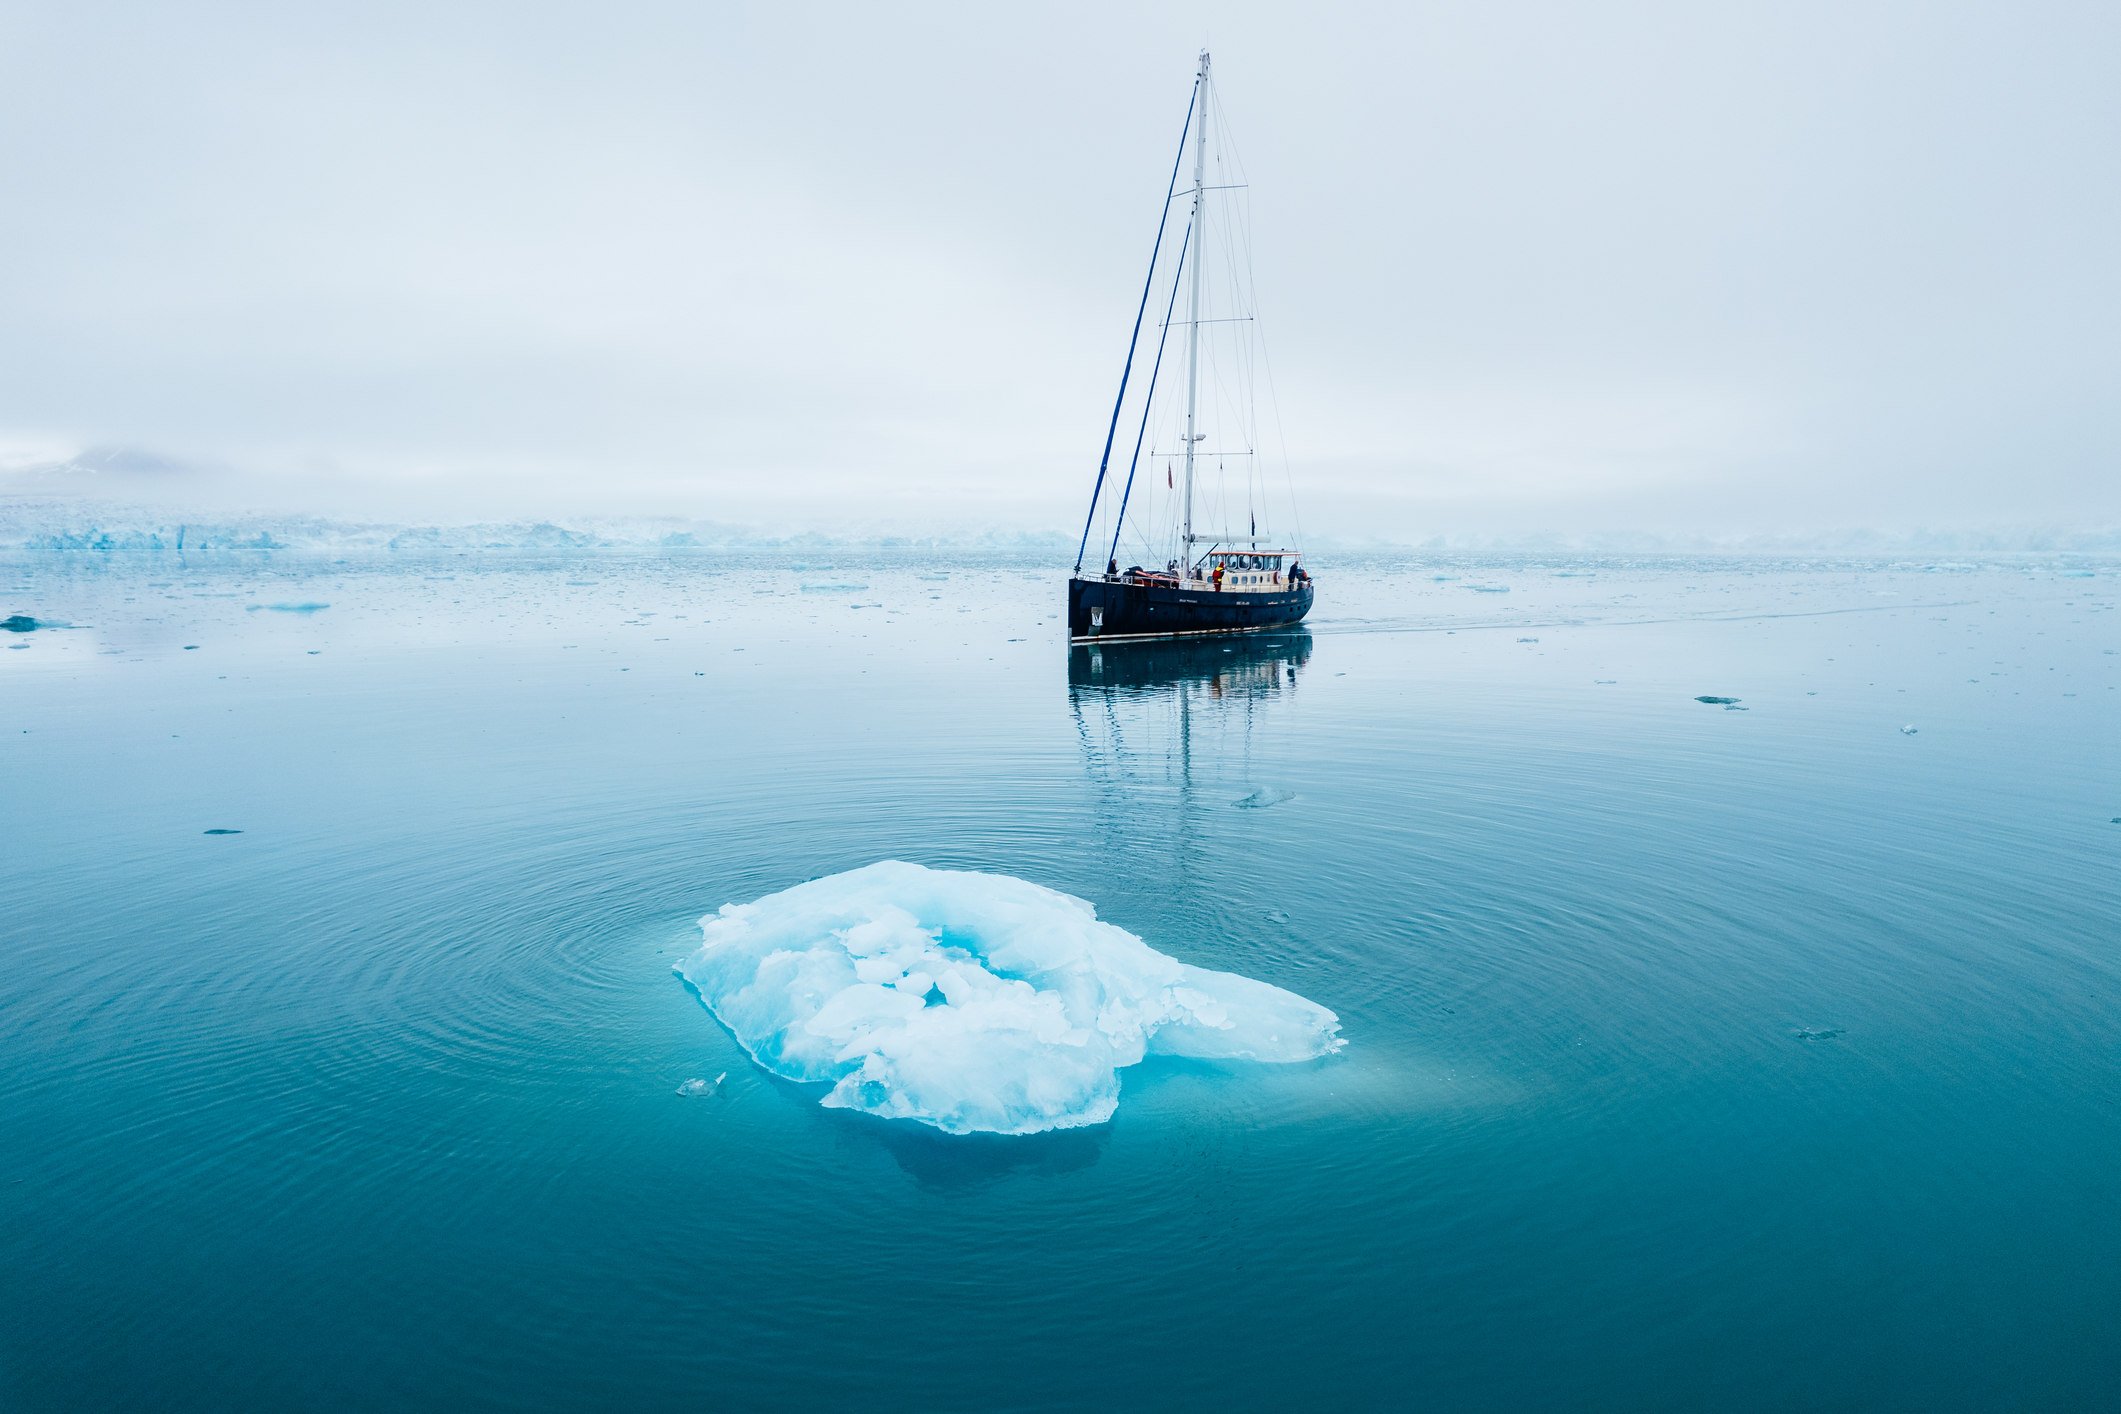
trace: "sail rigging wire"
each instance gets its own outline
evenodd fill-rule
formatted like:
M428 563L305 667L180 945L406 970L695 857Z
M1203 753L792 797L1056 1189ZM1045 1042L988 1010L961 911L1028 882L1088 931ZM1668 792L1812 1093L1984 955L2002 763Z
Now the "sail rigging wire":
M1245 524L1253 544L1275 535L1282 494L1290 498L1295 539L1287 547L1301 552L1302 518L1294 509L1293 469L1255 287L1256 255L1248 176L1216 84L1204 75L1197 77L1191 113L1211 135L1205 160L1211 167L1198 190L1223 224L1211 234L1189 225L1165 316L1121 499L1109 533L1108 560L1116 563L1118 545L1139 543L1145 563L1162 562L1169 543L1182 549L1185 502L1175 483L1177 465L1191 451L1200 464L1193 519L1233 528ZM1161 358L1170 351L1166 334L1175 323L1198 341L1200 399L1195 427L1184 426L1184 408L1174 403L1160 380ZM1175 293L1189 276L1185 261L1209 261L1201 308L1187 321L1175 320ZM1142 458L1165 462L1167 486L1161 491L1137 480ZM1283 493L1273 492L1267 459L1278 453L1284 475ZM1102 507L1101 492L1094 501L1078 556L1087 556L1087 538ZM1271 429L1261 418L1257 395L1263 382L1269 394ZM1188 445L1189 431L1219 444L1213 449ZM1107 458L1099 479L1110 479L1109 452L1117 434L1108 428ZM1238 459L1241 488L1229 479L1229 459ZM1175 180L1165 206L1196 190L1176 191ZM1261 433L1274 430L1277 446L1270 452ZM1142 503L1131 498L1137 484L1144 490ZM1235 514L1240 497L1247 515Z
M1108 435L1078 551L1075 569L1079 574L1088 536L1109 464L1109 459L1139 337L1142 321L1151 289L1162 237L1166 228L1170 206L1177 190L1176 179L1184 157L1186 141L1200 96L1202 81L1197 77L1189 103L1159 225L1130 343L1118 394L1108 428Z
M1107 563L1116 562L1117 543L1125 523L1126 512L1151 411L1162 358L1170 326L1170 317L1185 268L1194 222L1189 218L1172 279L1171 293L1159 338L1149 384L1144 400L1141 424L1131 459L1125 488L1115 521L1111 555Z
M1247 523L1256 535L1256 519L1266 514L1272 534L1272 519L1262 463L1256 459L1261 444L1256 395L1263 350L1257 320L1248 178L1216 86L1211 83L1204 93L1203 123L1217 138L1211 158L1217 180L1209 189L1246 193L1228 201L1213 243L1222 258L1211 283L1228 316L1199 319L1200 324L1246 323L1256 327L1230 331L1232 339L1203 339L1210 420L1221 425L1227 450L1219 452L1208 500L1223 525L1235 524L1236 488L1230 484L1225 456L1252 457L1242 464ZM1201 250L1195 258L1206 259L1209 252Z
M1256 345L1259 367L1268 391L1268 405L1279 449L1289 507L1294 524L1294 540L1290 548L1301 551L1304 539L1300 506L1296 497L1284 423L1279 406L1278 389L1272 367L1271 353L1258 308L1250 225L1247 220L1243 234L1243 254L1246 286L1254 291L1253 317L1260 322ZM1217 94L1211 91L1210 98L1215 104L1213 116L1223 143L1228 147L1238 183L1248 183L1249 178L1231 135L1231 129ZM1262 500L1264 504L1266 468L1263 458L1252 463L1260 476ZM1257 402L1253 406L1255 433L1257 428ZM1261 442L1255 435L1254 446Z
M1292 549L1302 549L1302 511L1296 507L1296 485L1275 376L1275 361L1266 341L1266 324L1260 315L1249 192L1250 177L1222 102L1222 93L1210 87L1207 117L1215 126L1217 167L1229 167L1217 173L1231 189L1245 189L1248 196L1235 199L1224 223L1224 255L1234 297L1249 296L1242 304L1255 328L1237 351L1241 355L1231 373L1240 385L1239 404L1245 411L1245 439L1257 455L1247 466L1247 505L1268 518L1268 530L1273 530L1273 509L1278 501L1268 495L1258 392L1263 372L1269 411L1273 424L1285 490L1296 532Z

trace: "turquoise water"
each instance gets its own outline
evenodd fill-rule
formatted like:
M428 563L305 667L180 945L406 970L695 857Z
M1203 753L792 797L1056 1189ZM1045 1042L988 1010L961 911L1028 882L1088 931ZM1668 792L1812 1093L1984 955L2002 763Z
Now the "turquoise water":
M21 554L0 563L1 610L74 625L0 637L6 965L0 971L0 1407L59 1408L1083 1408L2062 1409L2121 1405L2121 663L2114 563L1319 559L1320 611L1308 631L1250 645L1069 653L1059 573L1033 559L901 553L863 557L470 555L391 560ZM885 858L1007 873L1080 896L1164 953L1282 985L1339 1013L1347 1051L1290 1068L1151 1061L1126 1071L1111 1123L1025 1138L956 1137L837 1110L755 1068L671 971L707 910Z

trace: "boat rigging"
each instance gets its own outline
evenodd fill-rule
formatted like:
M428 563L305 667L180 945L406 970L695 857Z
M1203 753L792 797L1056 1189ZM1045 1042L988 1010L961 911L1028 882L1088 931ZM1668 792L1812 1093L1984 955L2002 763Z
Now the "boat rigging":
M1212 250L1223 257L1222 279L1235 286L1239 260L1249 269L1249 240L1235 220L1218 222L1210 243L1210 195L1245 190L1246 182L1208 181L1217 115L1210 56L1203 50L1160 219L1068 593L1069 635L1074 643L1248 632L1296 624L1309 612L1316 590L1296 548L1261 548L1289 543L1283 535L1259 529L1266 497L1259 465L1256 409L1257 316L1234 287L1230 292L1238 313L1204 313L1204 274ZM1085 574L1082 567L1113 472L1112 459L1152 293L1156 293L1171 210L1182 194L1190 197L1186 224L1166 278L1169 285L1124 484L1111 511L1105 569ZM1185 331L1183 413L1156 400L1172 330ZM1165 496L1153 509L1136 503L1136 479L1146 448L1149 461L1165 465ZM1244 468L1245 530L1234 530L1225 472L1231 459ZM1196 528L1196 512L1212 461L1221 530ZM1158 568L1118 568L1121 539L1129 529ZM1184 193L1177 183L1191 142L1192 184ZM1234 336L1227 352L1209 347L1216 331ZM1185 318L1175 319L1181 288L1186 292ZM1143 499L1157 499L1153 479Z

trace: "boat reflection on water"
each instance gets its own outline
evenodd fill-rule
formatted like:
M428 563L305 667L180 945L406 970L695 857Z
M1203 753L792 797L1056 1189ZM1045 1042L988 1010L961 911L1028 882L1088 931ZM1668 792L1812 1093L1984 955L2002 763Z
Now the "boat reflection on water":
M1254 741L1294 726L1291 714L1313 643L1309 630L1297 628L1254 635L1148 641L1071 648L1069 668L1070 705L1091 780L1110 795L1115 809L1103 818L1126 821L1125 830L1171 839L1183 839L1189 811L1287 798L1273 783L1254 779Z
M1080 709L1083 693L1161 694L1179 697L1197 693L1216 700L1235 695L1294 691L1299 672L1312 654L1312 636L1306 628L1237 636L1141 641L1075 647L1070 650L1069 679L1072 699Z

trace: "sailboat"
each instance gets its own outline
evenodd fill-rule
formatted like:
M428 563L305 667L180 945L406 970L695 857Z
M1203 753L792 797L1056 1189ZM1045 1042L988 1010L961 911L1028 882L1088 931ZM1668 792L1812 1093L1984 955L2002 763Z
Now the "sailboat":
M1203 271L1213 248L1229 267L1215 286L1234 285L1239 246L1223 221L1210 241L1210 196L1243 189L1220 169L1210 181L1211 128L1216 114L1209 53L1202 53L1084 529L1067 592L1071 644L1239 633L1291 626L1306 617L1316 590L1297 549L1272 548L1281 538L1259 530L1265 496L1254 403L1256 318L1238 291L1229 314L1203 310ZM1149 373L1134 450L1110 523L1111 537L1104 571L1084 574L1083 563L1112 472L1112 455L1169 224L1190 140L1193 160L1188 219L1171 269L1166 307ZM1135 506L1136 481L1155 412L1167 414L1150 449L1151 465L1160 462L1165 491L1162 516ZM1184 331L1183 415L1155 399L1168 339L1174 328ZM1137 546L1168 551L1160 566L1118 568L1123 534L1132 529ZM1227 528L1234 508L1226 474L1233 459L1244 472L1246 529ZM1226 528L1200 530L1194 516L1203 491ZM1202 408L1204 352L1210 357L1209 409ZM1174 321L1181 287L1187 291L1186 318ZM1209 344L1220 335L1237 338L1229 352ZM1176 450L1163 450L1165 436L1175 436ZM1217 484L1202 487L1212 465Z

